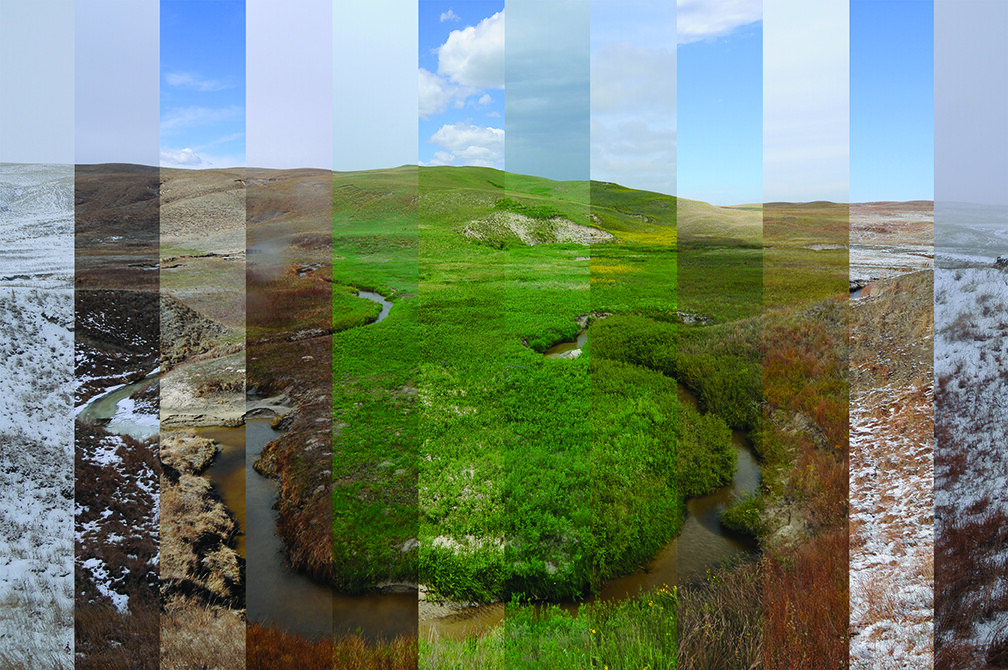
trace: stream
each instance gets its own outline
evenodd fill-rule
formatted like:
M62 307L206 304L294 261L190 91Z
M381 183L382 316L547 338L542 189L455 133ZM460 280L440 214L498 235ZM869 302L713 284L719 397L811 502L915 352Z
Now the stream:
M251 467L266 444L281 435L271 427L271 419L249 417L245 426L236 428L196 428L197 434L216 441L220 451L206 474L241 526L237 550L246 560L248 620L272 623L308 638L356 633L371 641L400 635L461 638L486 631L502 622L505 608L503 602L467 608L449 616L418 622L418 600L416 591L347 596L290 569L275 524L276 482L258 475ZM733 430L732 443L736 449L738 469L732 482L709 495L687 501L685 521L680 535L665 545L645 568L632 574L610 580L587 602L622 600L664 585L681 584L698 577L732 557L759 549L754 539L736 535L720 525L720 514L738 494L756 492L760 482L760 469L745 434ZM157 421L151 426L144 415L129 415L129 395L159 380L154 374L142 380L113 390L81 408L80 418L104 424L107 430L146 437L157 433ZM586 346L586 330L573 342L558 343L543 355L553 357ZM385 319L393 305L378 294L360 290L358 296L383 305L375 324ZM697 408L697 401L684 386L677 385L680 402ZM578 602L560 605L569 611L577 611Z

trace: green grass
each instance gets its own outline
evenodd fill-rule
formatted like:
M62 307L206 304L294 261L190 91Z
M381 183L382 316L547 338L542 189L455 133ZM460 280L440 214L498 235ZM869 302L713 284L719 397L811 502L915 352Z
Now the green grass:
M537 607L512 603L508 605L503 626L479 637L473 636L458 641L442 638L420 641L420 664L430 670L442 670L468 668L501 669L506 668L527 669L549 668L559 670L587 668L617 670L667 669L676 667L676 600L674 587L667 587L639 595L618 604L599 603L583 606L573 614L555 606Z

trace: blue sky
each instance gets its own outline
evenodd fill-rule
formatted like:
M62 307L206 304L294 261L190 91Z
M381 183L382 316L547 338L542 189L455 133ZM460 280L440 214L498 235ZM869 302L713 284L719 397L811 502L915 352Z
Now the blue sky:
M419 78L419 159L422 165L478 165L504 169L504 0L492 1L440 2L421 0L419 4L418 74Z
M850 202L925 200L933 199L934 171L933 3L927 0L852 0L850 6Z
M681 35L679 40L691 40L678 45L678 137L677 150L678 193L681 197L723 205L761 202L763 198L762 91L762 24L759 20L740 24L730 29L721 29L718 34L700 37L696 32Z
M160 103L161 165L168 167L203 168L243 166L245 162L245 50L246 21L244 0L161 0Z

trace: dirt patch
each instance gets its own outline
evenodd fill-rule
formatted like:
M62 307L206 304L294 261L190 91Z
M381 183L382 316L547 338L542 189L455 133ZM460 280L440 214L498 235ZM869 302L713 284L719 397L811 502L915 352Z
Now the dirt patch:
M469 222L460 232L465 236L476 241L505 243L512 241L531 246L542 244L573 243L587 246L612 240L613 236L609 233L600 229L575 223L567 219L557 216L546 219L537 219L514 212L497 211L485 219Z

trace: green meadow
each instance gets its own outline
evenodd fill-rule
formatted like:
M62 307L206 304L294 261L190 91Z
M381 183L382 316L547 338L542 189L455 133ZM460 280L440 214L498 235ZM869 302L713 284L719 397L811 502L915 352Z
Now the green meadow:
M557 182L484 168L402 168L335 175L333 258L334 396L334 560L337 588L355 593L395 583L423 584L430 598L464 602L508 602L506 626L478 640L423 642L420 655L434 667L460 667L463 658L506 658L533 667L562 647L599 667L622 667L620 660L596 662L592 617L611 616L614 645L641 653L656 643L646 635L653 593L612 606L587 606L577 616L541 609L541 603L585 601L607 580L643 567L682 528L685 501L729 483L736 465L731 429L747 433L764 469L764 487L724 515L726 525L766 540L774 506L792 494L801 451L787 433L767 425L768 398L791 412L803 411L832 438L844 389L831 372L814 385L802 385L817 372L800 366L790 381L765 373L766 362L786 366L816 358L825 366L839 360L832 340L839 316L832 297L845 266L845 250L833 244L847 218L821 203L791 206L766 218L761 205L724 208L600 182ZM554 344L573 341L586 333L579 357L549 358L542 354ZM375 291L393 304L387 319L373 324L380 306L357 296L357 290ZM661 621L665 635L676 633L674 595ZM518 641L516 625L538 641L531 652ZM695 395L700 409L679 401L679 385ZM833 493L808 493L802 504L819 505ZM718 593L702 596L712 602L732 602Z

